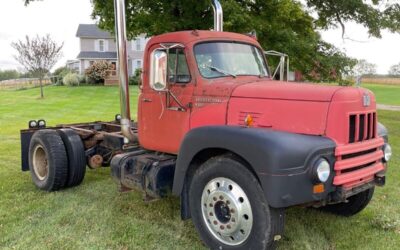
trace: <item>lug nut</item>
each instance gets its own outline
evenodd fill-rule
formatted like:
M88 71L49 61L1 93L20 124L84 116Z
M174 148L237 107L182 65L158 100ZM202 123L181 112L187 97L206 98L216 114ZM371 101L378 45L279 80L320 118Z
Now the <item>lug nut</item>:
M213 207L213 204L211 203L208 205L211 207Z
M228 227L226 228L231 229L231 226L229 225L226 226Z
M212 200L217 201L217 198L215 197L212 198L214 199Z
M219 196L220 200L223 200L225 198L222 196L223 195Z
M217 225L219 223L215 220L213 221L214 225Z
M235 209L234 211L233 207L230 211L231 213L235 213Z
M211 216L213 216L213 213L211 212L208 214Z
M220 227L221 230L224 230L225 228L222 224Z
M234 222L235 222L235 218L232 218L231 221Z

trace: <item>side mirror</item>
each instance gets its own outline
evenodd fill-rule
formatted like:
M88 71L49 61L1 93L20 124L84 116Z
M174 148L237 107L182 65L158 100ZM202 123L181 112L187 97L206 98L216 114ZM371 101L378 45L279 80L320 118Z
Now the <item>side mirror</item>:
M150 81L150 85L154 90L159 91L165 91L167 88L167 52L164 50L156 49L158 50L154 50L151 56L151 70Z

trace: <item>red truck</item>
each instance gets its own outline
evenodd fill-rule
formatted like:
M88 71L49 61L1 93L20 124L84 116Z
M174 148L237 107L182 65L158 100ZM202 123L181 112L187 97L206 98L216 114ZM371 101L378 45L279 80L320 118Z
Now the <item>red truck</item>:
M36 186L42 190L53 191L78 185L82 182L87 164L91 168L111 165L111 172L122 191L142 190L148 199L157 199L171 194L180 197L182 219L192 219L203 241L212 249L272 249L283 233L285 208L297 205L316 207L342 216L351 216L363 210L372 198L374 187L384 185L386 167L391 155L387 131L377 120L375 96L364 88L326 86L300 83L288 83L271 80L266 58L260 45L253 37L236 33L222 32L222 10L218 1L213 1L215 16L215 31L194 30L170 33L153 37L146 45L140 95L138 99L138 122L130 120L128 88L124 0L115 0L116 22L121 94L121 113L111 122L94 122L46 127L45 120L29 121L29 129L21 130L22 158L22 170L29 171Z

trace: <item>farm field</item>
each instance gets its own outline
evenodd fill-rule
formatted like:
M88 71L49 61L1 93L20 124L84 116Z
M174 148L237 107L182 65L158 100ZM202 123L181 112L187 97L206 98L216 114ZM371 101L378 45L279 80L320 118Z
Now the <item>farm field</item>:
M361 86L365 88L369 89L374 92L376 97L377 103L382 104L391 105L395 105L400 106L400 84L398 85L393 85L373 84L368 83L364 84L364 82Z
M19 129L27 127L28 120L44 118L49 125L98 120L112 120L119 111L119 96L117 87L45 87L45 99L38 99L40 89L33 89L17 91L0 91L0 249L204 249L191 221L180 221L179 198L170 198L149 203L143 203L141 193L119 193L108 168L97 170L88 170L82 185L74 188L52 193L43 192L36 189L30 179L29 173L20 171L20 158ZM379 120L387 126L390 133L390 140L395 154L388 170L387 186L381 188L377 188L372 202L363 212L349 219L320 212L316 210L297 207L287 209L285 234L277 249L398 249L400 245L400 153L400 112L390 111L379 111ZM393 100L394 95L400 97L400 87L388 90L379 86L363 84L363 86L375 91L379 102L386 104L400 105L400 100ZM137 109L137 89L131 88L132 111Z

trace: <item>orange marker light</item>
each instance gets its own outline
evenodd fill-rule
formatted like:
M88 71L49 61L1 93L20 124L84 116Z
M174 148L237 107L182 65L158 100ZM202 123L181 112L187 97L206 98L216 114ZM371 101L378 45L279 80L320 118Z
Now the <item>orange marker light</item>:
M313 188L313 193L323 193L324 191L324 186L321 182L321 184L314 185Z
M245 119L244 121L246 126L249 127L253 126L253 119L251 115L249 114L248 114Z

